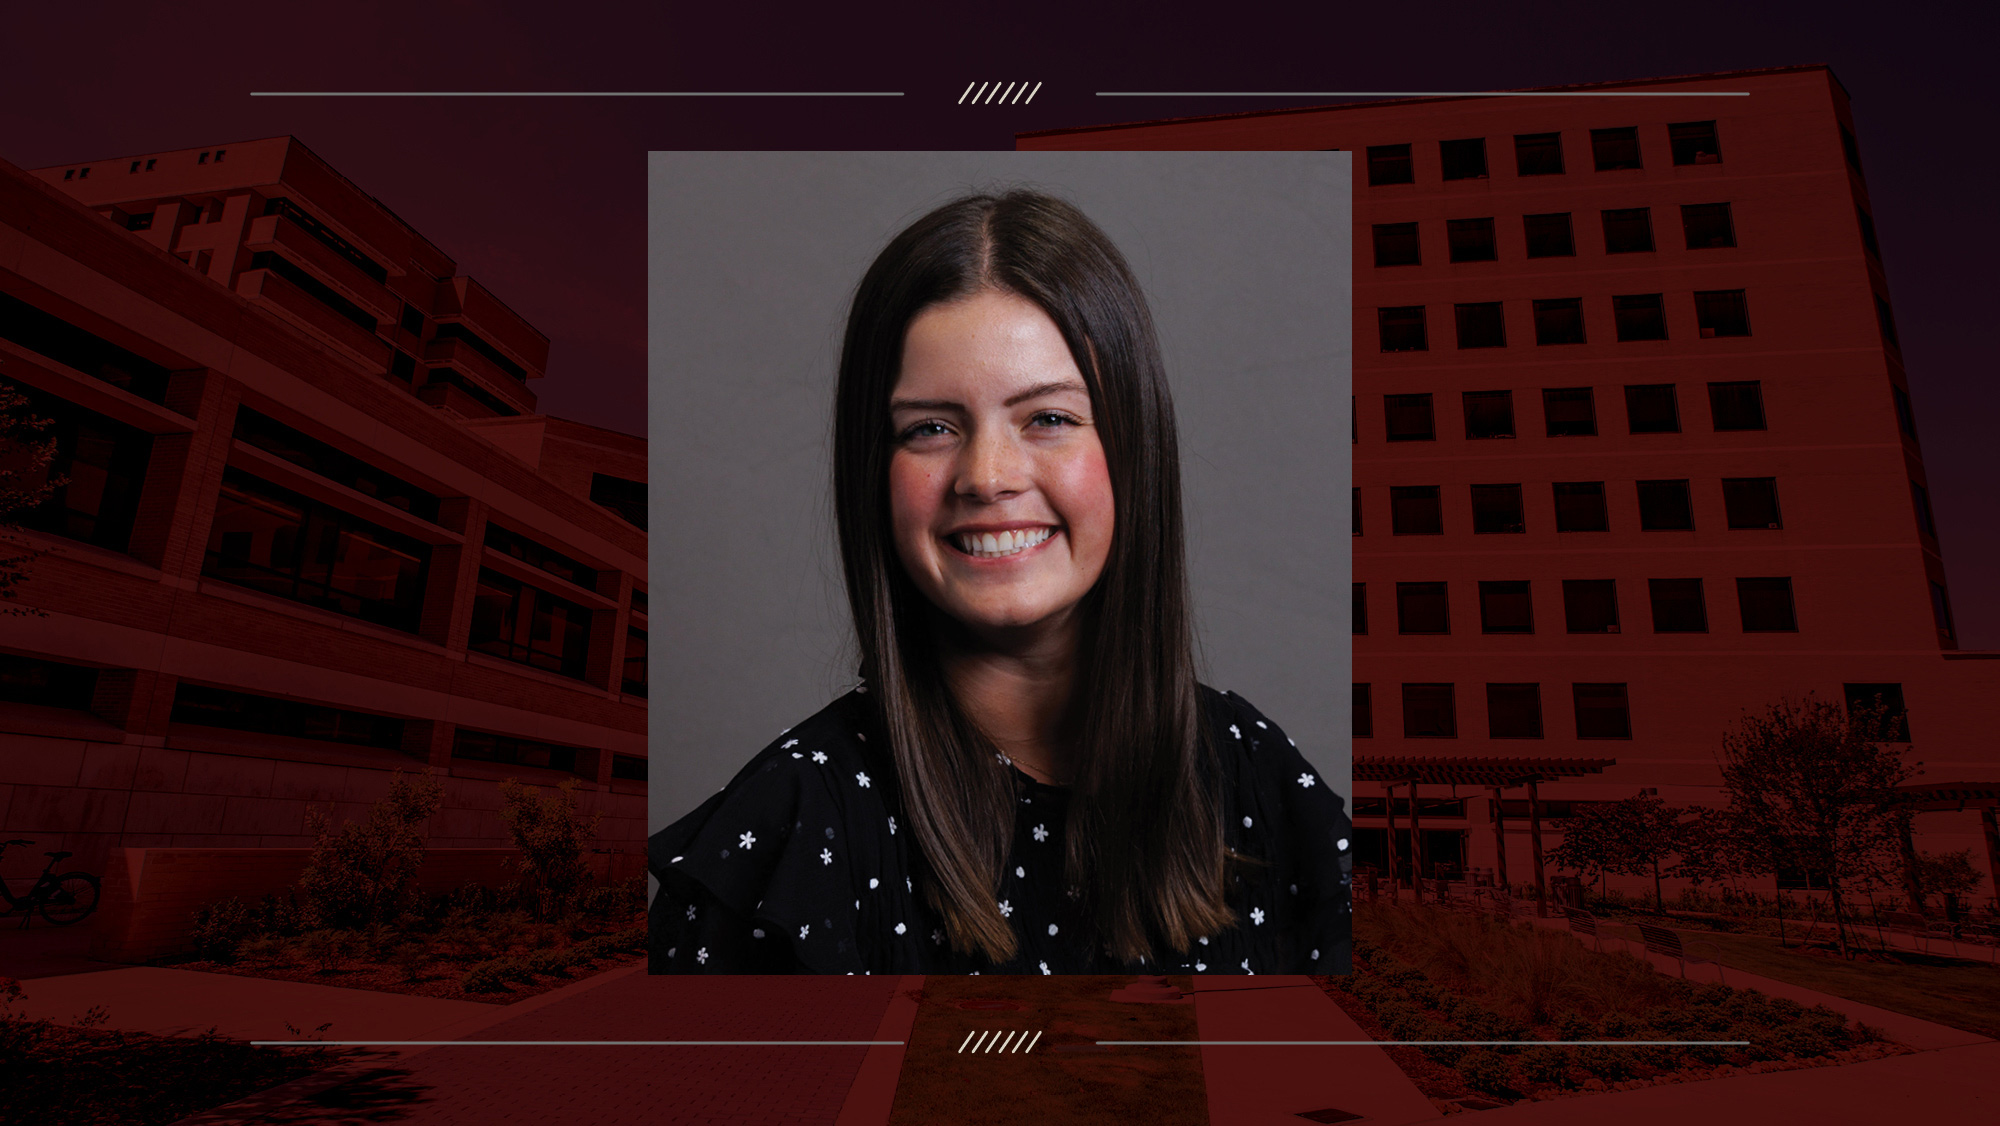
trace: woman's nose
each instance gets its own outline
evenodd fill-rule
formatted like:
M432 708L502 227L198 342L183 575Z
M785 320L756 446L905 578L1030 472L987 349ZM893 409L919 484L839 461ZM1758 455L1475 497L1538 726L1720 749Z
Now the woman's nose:
M1028 459L1009 434L988 428L974 434L965 447L955 487L956 494L985 503L992 503L1025 490L1028 486Z

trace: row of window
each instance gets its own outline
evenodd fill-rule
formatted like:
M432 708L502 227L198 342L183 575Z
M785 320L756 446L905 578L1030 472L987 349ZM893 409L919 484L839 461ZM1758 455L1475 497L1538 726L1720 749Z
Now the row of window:
M1719 432L1766 430L1767 424L1760 380L1709 382L1707 396L1712 429ZM1623 385L1628 433L1680 433L1683 427L1675 383ZM1542 388L1540 396L1546 432L1549 437L1597 436L1599 430L1594 387ZM1464 391L1460 397L1466 439L1513 438L1517 436L1513 390ZM1383 396L1386 439L1391 442L1436 440L1438 434L1433 393L1391 393ZM1907 432L1914 436L1906 394L1896 388L1898 414ZM1358 418L1353 424L1353 439L1358 441Z
M1738 245L1729 202L1680 205L1681 226L1687 250L1730 248ZM1604 249L1607 254L1651 252L1657 250L1650 207L1600 210ZM1572 257L1577 253L1572 212L1523 214L1523 232L1526 258ZM1453 263L1496 261L1499 256L1495 217L1477 217L1445 220L1447 259ZM1422 249L1419 222L1373 224L1372 228L1373 262L1378 267L1422 265Z
M1668 340L1665 293L1611 295L1609 310L1615 339L1620 342ZM1697 329L1702 339L1751 336L1745 290L1695 291L1692 296ZM1534 299L1530 302L1535 345L1546 346L1589 343L1582 297ZM1507 347L1508 341L1503 301L1457 303L1452 307L1456 346L1460 350ZM1428 351L1430 343L1426 305L1377 308L1379 349L1382 353Z
M1576 739L1629 739L1633 737L1626 683L1571 683L1571 698ZM1542 739L1545 734L1540 683L1486 683L1487 737L1495 739ZM1457 738L1458 732L1455 683L1405 683L1400 686L1404 738ZM1880 708L1894 725L1893 736L1898 741L1910 740L1908 719L1900 683L1850 683L1842 686L1849 710ZM1353 737L1374 738L1371 683L1353 683Z
M1721 478L1726 525L1733 530L1770 530L1783 528L1775 478ZM1695 526L1689 479L1636 480L1640 531L1693 530ZM1604 481L1552 482L1556 532L1601 532L1610 531ZM1470 484L1472 531L1476 534L1525 534L1527 530L1521 483ZM1441 486L1390 486L1390 529L1393 535L1441 535L1445 533ZM1351 498L1353 535L1363 535L1364 520L1361 488L1355 487ZM1929 520L1927 495L1918 496L1925 530L1934 536Z
M1644 165L1638 126L1589 130L1591 164L1596 172L1642 169ZM1567 171L1561 131L1512 135L1515 174L1519 176L1560 175ZM1713 164L1722 161L1715 120L1668 124L1665 134L1673 165ZM1449 181L1487 178L1490 174L1486 137L1438 141L1440 179ZM1370 146L1366 150L1367 179L1370 186L1415 183L1414 147L1408 143Z
M1741 628L1744 633L1796 632L1798 628L1790 577L1748 577L1734 579ZM1561 579L1564 632L1575 634L1615 634L1622 631L1616 579ZM1699 578L1647 579L1653 633L1707 633L1710 629L1703 580ZM1532 634L1536 632L1531 580L1478 581L1479 631L1485 634ZM1435 635L1452 633L1448 585L1444 582L1396 582L1395 603L1397 633L1407 635ZM1369 633L1367 583L1353 583L1353 634Z

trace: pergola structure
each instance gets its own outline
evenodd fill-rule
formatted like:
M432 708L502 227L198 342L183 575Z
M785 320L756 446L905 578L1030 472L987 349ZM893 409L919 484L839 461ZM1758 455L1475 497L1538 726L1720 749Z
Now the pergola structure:
M1416 788L1421 784L1484 787L1491 793L1496 851L1495 881L1501 889L1508 887L1502 794L1508 788L1525 787L1528 792L1530 827L1538 914L1547 914L1547 897L1538 788L1540 782L1596 774L1617 763L1614 759L1562 758L1356 755L1353 762L1353 780L1381 785L1385 798L1391 895L1397 895L1395 787L1409 786L1411 844L1413 852L1413 891L1420 901L1424 850ZM1992 810L1985 811L1991 823Z
M1954 782L1913 784L1896 788L1905 808L1912 813L1931 812L1961 812L1967 809L1978 809L1981 821L1989 876L1996 895L2000 898L2000 815L1995 812L2000 806L2000 782ZM1911 910L1922 912L1922 896L1915 878L1917 859L1910 823L1903 824L1901 844L1905 878L1905 888Z

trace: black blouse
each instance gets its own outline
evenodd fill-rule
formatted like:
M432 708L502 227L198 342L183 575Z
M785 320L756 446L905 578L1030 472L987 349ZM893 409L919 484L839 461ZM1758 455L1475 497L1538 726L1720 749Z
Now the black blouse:
M650 840L650 865L661 886L649 913L653 973L1347 973L1349 960L1351 828L1341 802L1277 727L1238 696L1202 687L1201 710L1218 751L1227 847L1263 863L1233 866L1227 896L1236 924L1203 938L1165 965L1121 964L1077 941L1085 927L1063 883L1066 792L1013 770L1019 799L1013 842L997 895L1018 939L1017 955L1003 964L950 948L940 921L914 886L913 842L900 821L902 806L886 735L864 688L851 692L776 740L749 763L727 787Z

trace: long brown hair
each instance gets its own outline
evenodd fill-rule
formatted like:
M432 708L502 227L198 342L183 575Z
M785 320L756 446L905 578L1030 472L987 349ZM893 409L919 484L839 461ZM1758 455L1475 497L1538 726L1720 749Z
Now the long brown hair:
M1086 702L1067 822L1066 880L1080 892L1098 944L1120 960L1153 959L1156 940L1183 954L1191 942L1234 922L1224 899L1224 845L1209 746L1198 717L1174 414L1150 313L1125 259L1102 231L1072 204L1036 191L959 198L925 215L892 239L864 275L853 300L843 344L835 407L834 493L841 552L864 676L886 725L913 834L922 854L926 897L943 918L952 946L1004 962L1016 953L1015 936L995 902L1014 824L1014 785L992 742L970 722L945 683L927 601L906 575L894 550L887 480L893 437L889 407L908 326L923 309L990 289L1032 300L1057 325L1088 388L1113 487L1116 517L1109 557L1085 604L1078 698Z

